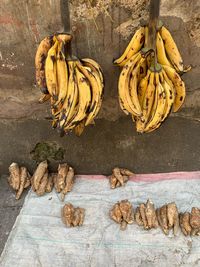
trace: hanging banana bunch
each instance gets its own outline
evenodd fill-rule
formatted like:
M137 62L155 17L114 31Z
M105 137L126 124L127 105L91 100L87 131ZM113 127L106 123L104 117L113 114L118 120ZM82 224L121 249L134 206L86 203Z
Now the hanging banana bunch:
M67 134L73 130L77 136L80 136L84 130L84 127L94 123L94 119L98 114L101 107L103 95L104 83L102 71L98 63L92 59L87 58L81 59L71 57L71 53L67 49L68 45L72 39L71 35L63 34L45 37L41 42L36 53L35 59L36 77L37 85L40 87L43 94L39 101L41 104L49 100L51 105L52 121L52 127L57 128L61 135Z
M181 78L180 75L190 70L190 67L184 67L182 58L174 40L168 29L160 22L156 28L155 47L153 50L149 48L149 27L147 24L139 28L135 33L123 54L118 59L114 60L114 64L122 67L121 73L119 79L118 85L119 99L119 103L121 108L126 115L130 114L133 120L136 124L136 132L145 133L151 132L158 128L169 115L171 111L176 112L180 109L184 102L186 94L185 84Z

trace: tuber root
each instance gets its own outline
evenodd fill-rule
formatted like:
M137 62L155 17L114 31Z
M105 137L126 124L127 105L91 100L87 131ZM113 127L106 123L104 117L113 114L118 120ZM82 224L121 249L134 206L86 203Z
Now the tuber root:
M168 226L170 228L168 229L173 228L173 231L174 235L177 235L179 227L179 216L177 207L175 203L176 202L172 202L167 205L167 212Z
M188 212L184 212L186 213L180 213L179 218L180 222L180 226L181 230L185 236L186 236L190 235L192 231L192 227L190 225L190 213Z
M166 235L170 234L169 233L168 225L167 210L167 205L162 206L161 208L157 209L157 213L156 211L158 221L161 228L165 234Z
M62 191L61 194L61 200L64 201L65 195L66 195L68 191L69 193L72 189L74 182L74 169L71 167L69 167L68 173L67 173L65 181L65 186Z
M50 173L52 174L49 174L48 181L46 187L45 192L48 193L52 192L54 184L54 178L55 174L56 176L58 175L54 173Z
M111 189L114 189L121 186L124 186L127 181L128 181L130 176L134 175L135 174L127 169L122 169L117 167L112 170L112 174L109 178L110 182L110 185Z
M159 227L158 226L158 221L156 215L155 206L154 208L154 203L152 201L148 200L147 201L145 211L148 227L148 229L155 228Z
M85 215L85 209L77 207L78 208L74 208L72 204L70 203L66 203L68 204L65 204L61 211L61 215L63 223L69 227L81 226L83 224Z
M47 185L48 183L48 172L46 171L41 180L39 186L37 191L36 189L36 194L39 196L43 196L45 194Z
M31 183L30 179L30 175L26 167L18 167L20 166L16 163L12 163L9 168L10 176L9 175L8 181L10 185L16 191L16 199L19 200L24 190L25 189L29 187Z
M125 230L127 226L127 224L132 224L134 221L134 214L133 209L131 203L127 200L123 200L120 202L116 203L110 211L109 214L111 219L120 224L120 228L121 230Z
M39 188L41 180L46 172L47 172L48 166L46 159L45 161L41 162L38 166L33 175L32 180L32 187L33 191L37 191Z
M20 168L17 163L12 163L9 167L9 171L10 175L8 179L10 186L15 190L19 190L20 184Z
M196 229L200 229L200 209L193 207L191 211L190 224L192 228Z
M58 173L56 181L56 190L59 194L65 187L65 184L66 178L68 171L69 168L67 163L63 163L65 164L59 164L58 169Z

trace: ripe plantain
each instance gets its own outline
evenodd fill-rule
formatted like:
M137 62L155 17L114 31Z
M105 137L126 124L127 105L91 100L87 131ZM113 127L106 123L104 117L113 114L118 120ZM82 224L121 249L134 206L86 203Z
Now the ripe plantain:
M172 82L174 86L175 92L175 98L173 106L173 111L176 112L180 109L184 102L186 95L185 83L182 80L178 73L172 68L168 66L164 65L163 67L167 75Z
M183 72L184 70L183 61L176 44L171 34L166 28L167 27L162 26L162 27L160 30L160 34L164 42L165 48L166 51L169 58L177 72Z
M156 43L156 48L158 63L163 64L161 65L166 65L172 67L172 66L167 57L165 52L165 48L164 43L161 37L159 32L157 32Z
M45 75L45 62L49 50L53 44L53 36L47 36L49 37L45 37L40 43L37 49L37 51L35 57L35 61L36 77L36 81L41 90L44 94L48 94L48 92Z

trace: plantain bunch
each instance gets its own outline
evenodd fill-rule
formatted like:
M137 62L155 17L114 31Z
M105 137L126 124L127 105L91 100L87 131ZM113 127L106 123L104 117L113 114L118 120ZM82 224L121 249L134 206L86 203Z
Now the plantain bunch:
M171 111L176 112L180 109L184 102L186 95L186 91L185 84L179 75L190 70L190 67L184 67L182 58L174 40L168 29L161 23L156 30L156 37L154 37L155 47L150 46L150 35L149 26L142 26L137 30L121 57L115 60L114 64L122 67L118 83L119 99L120 106L126 115L130 114L132 116L132 120L136 123L136 130L140 133L148 133L153 131L161 125L169 115Z
M51 105L52 121L52 127L57 128L61 135L67 134L73 130L77 136L80 136L84 130L85 126L92 124L94 124L94 120L100 110L103 96L104 82L102 71L100 65L92 59L87 58L79 59L71 55L71 45L72 35L58 34L53 36L47 37L42 40L37 50L35 58L36 78L37 83L43 93L43 94L39 101L41 104L48 100L49 100Z

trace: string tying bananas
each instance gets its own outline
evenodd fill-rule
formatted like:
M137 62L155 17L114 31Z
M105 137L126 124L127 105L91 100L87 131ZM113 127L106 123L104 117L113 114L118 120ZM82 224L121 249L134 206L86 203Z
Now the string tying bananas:
M102 103L104 84L103 74L100 65L92 59L87 58L83 59L73 58L66 52L66 47L69 42L71 42L72 37L69 35L59 34L43 39L38 48L35 59L36 75L36 80L39 87L40 87L43 94L39 101L41 103L50 100L52 117L52 127L57 128L61 135L66 134L73 130L77 136L80 136L84 130L85 126L92 124L94 124L94 120L99 112Z
M122 110L126 115L130 114L132 116L132 120L136 123L136 132L145 133L151 132L158 128L169 115L171 111L176 112L180 109L184 102L186 95L185 85L179 74L183 74L191 69L190 67L184 67L182 59L176 44L167 28L165 26L161 25L156 34L156 47L155 52L148 48L149 42L149 30L148 26L141 26L136 32L122 55L118 59L114 60L114 64L122 67L118 83L119 99L119 103Z

